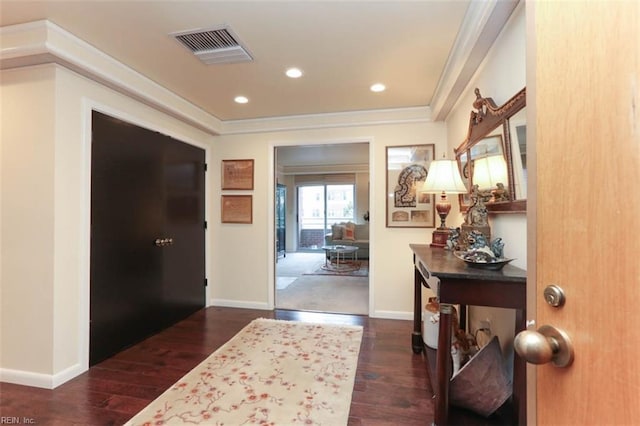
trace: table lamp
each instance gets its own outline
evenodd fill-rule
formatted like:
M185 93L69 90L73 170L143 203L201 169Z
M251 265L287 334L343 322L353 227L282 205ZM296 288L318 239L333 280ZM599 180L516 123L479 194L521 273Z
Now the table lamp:
M487 202L505 201L509 200L508 192L505 186L507 182L507 165L503 155L491 155L486 157L475 159L473 166L473 176L472 180L474 185L478 185L478 188L485 197ZM490 198L488 194L491 194Z
M445 247L446 243L451 231L446 225L446 218L451 208L451 205L447 198L447 194L467 193L468 191L463 182L456 162L452 160L441 159L431 162L423 188L423 192L440 194L440 198L435 205L436 209L441 221L440 226L432 233L432 247Z

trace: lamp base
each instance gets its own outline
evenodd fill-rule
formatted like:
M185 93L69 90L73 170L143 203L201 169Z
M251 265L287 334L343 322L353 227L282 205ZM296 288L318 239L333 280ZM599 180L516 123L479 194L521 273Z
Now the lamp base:
M432 243L429 245L432 247L437 247L442 248L446 247L448 238L451 233L451 230L447 228L438 228L433 231L432 236Z

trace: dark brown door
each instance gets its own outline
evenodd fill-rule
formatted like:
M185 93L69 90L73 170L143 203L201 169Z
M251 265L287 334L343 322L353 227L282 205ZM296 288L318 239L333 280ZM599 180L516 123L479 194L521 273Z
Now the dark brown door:
M91 208L90 365L94 364L172 324L204 306L204 151L155 132L95 112L93 112ZM156 244L156 240L164 240L163 244Z
M205 188L204 175L205 152L201 149L166 137L164 157L164 227L165 237L170 239L171 243L163 249L163 299L170 307L175 321L183 318L204 306L205 294L205 249L204 214Z

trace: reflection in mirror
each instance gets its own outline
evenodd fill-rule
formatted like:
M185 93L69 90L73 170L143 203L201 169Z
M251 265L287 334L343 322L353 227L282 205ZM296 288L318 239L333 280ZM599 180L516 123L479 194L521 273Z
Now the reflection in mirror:
M493 135L487 137L481 140L470 148L472 179L474 185L477 185L480 195L485 203L505 201L509 201L509 197L508 172L503 150L502 128L497 128Z
M479 195L483 197L483 201L488 202L496 202L509 201L509 197L508 186L504 183L508 181L507 165L503 154L493 154L479 158L474 161L473 174L473 182L479 191Z
M481 140L476 144L472 146L470 150L471 154L471 159L474 160L478 158L486 157L492 155L503 155L502 142L502 130L500 127L495 134L487 137Z
M514 177L513 181L515 200L527 199L527 172L526 149L526 108L523 108L516 114L509 118L509 124L511 140L511 148L513 169Z

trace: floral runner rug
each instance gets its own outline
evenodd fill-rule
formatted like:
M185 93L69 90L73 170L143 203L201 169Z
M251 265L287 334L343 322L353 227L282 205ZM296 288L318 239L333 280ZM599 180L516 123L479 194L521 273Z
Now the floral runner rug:
M214 425L270 424L277 425L312 424L333 426L347 424L363 327L337 325L317 324L257 318L125 424L126 426L187 424Z

